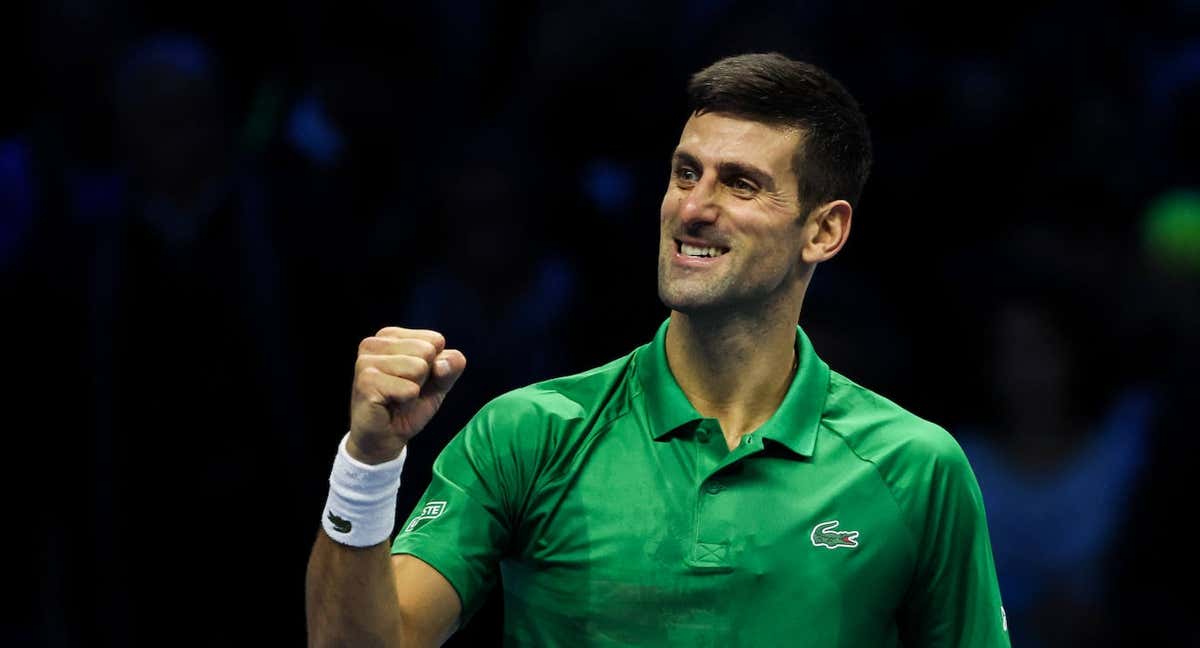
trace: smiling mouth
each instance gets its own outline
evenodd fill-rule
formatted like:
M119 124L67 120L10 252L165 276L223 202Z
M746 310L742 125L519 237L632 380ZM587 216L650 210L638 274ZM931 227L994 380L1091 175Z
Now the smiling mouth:
M704 247L692 245L676 240L677 250L680 255L696 258L713 258L721 256L728 252L730 248L714 247Z

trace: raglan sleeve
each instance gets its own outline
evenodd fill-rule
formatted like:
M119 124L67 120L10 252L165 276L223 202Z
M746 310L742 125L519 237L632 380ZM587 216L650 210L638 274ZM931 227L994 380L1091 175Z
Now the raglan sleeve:
M962 449L947 432L939 429L939 433L927 446L926 459L918 464L922 473L914 482L924 491L912 498L914 510L910 512L918 547L915 573L900 613L900 625L903 645L915 648L1008 648L1010 643L987 525L983 499L976 478Z
M434 462L430 484L405 522L399 526L391 548L391 554L411 554L435 568L455 589L462 605L462 618L464 622L476 612L497 580L499 562L511 545L513 535L519 524L520 504L532 481L534 455L539 434L537 417L531 415L530 408L515 398L502 396L484 406L446 446Z

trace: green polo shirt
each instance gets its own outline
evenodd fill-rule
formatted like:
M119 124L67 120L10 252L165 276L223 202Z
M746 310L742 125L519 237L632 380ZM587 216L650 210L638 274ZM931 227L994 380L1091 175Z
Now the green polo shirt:
M671 374L665 355L666 321L652 341L620 359L585 373L538 383L506 394L485 405L436 459L431 486L395 538L391 552L413 554L442 573L461 597L464 621L474 613L499 576L503 585L506 644L525 646L631 645L880 647L904 645L986 648L1009 645L980 492L963 452L947 432L833 372L816 354L803 330L797 329L798 371L780 407L771 418L730 452L716 420L703 418L688 401Z

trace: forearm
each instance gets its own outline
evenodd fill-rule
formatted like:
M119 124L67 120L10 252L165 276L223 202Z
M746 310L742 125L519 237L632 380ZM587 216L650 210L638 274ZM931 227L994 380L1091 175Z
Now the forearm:
M414 558L390 558L387 539L394 530L396 499L407 443L426 426L465 367L466 360L460 351L445 348L444 336L434 331L386 327L360 343L351 400L351 427L339 446L330 477L330 493L322 518L322 526L311 553L306 576L306 614L309 646L435 646L453 631L462 607L453 588L435 569ZM396 583L403 582L403 597Z
M339 544L320 531L309 559L306 580L306 612L308 632L308 645L312 647L355 646L371 647L399 646L401 637L400 611L387 543L361 548Z

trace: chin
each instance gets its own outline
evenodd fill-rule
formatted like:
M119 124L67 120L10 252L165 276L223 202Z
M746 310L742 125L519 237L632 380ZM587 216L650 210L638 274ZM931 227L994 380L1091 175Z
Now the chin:
M661 302L671 310L687 314L697 314L725 310L743 301L745 297L736 290L736 286L730 284L726 277L703 277L673 276L669 269L664 273L661 265L658 280L658 295Z
M673 311L688 312L696 306L693 301L660 284L658 294L660 300L664 306Z
M708 295L686 294L681 294L683 291L660 287L659 294L660 301L671 310L686 314L698 314L720 310L723 305L723 302Z

